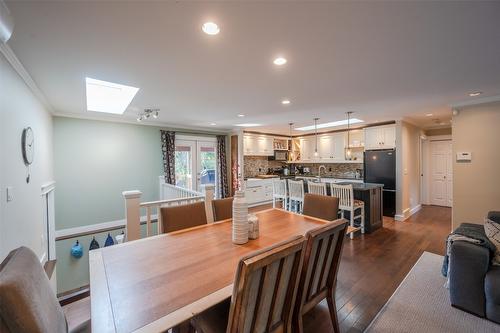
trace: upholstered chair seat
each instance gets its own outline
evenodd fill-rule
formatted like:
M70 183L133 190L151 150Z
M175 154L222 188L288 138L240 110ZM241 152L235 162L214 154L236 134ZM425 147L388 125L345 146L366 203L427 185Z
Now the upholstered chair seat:
M161 208L162 219L163 227L163 232L167 233L180 230L197 226L202 225L207 223L206 211L204 202L197 202L195 203L175 206L165 207Z
M232 218L232 211L233 197L229 197L229 198L214 200L212 202L213 213L214 217L214 221L220 221L230 219Z
M303 214L306 215L326 220L331 221L338 219L339 201L337 197L333 197L329 196L314 194L307 193L304 197L304 203Z

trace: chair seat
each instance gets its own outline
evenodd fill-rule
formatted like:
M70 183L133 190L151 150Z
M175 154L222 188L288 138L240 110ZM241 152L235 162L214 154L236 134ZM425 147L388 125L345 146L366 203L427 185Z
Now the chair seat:
M364 206L364 202L361 200L359 200L355 199L354 202L354 207L359 207Z
M226 332L229 314L230 306L230 298L220 303L193 317L191 321L192 326L200 333L221 333Z

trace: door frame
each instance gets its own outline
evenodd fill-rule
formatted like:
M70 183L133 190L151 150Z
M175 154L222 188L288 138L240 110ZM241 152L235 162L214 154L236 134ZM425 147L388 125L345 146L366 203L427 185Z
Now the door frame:
M431 184L431 166L430 162L431 158L431 142L438 141L448 141L452 142L452 135L440 135L436 136L427 136L426 140L422 140L422 169L421 173L422 177L422 193L421 191L422 198L421 203L428 205L432 205L431 200L430 194Z

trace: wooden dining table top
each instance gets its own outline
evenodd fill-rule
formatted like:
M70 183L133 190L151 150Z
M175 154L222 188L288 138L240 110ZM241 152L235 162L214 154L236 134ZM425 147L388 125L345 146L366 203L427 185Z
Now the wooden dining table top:
M243 245L232 244L232 225L230 220L213 223L94 250L90 252L91 319L93 332L159 332L175 326L189 319L194 315L230 297L232 293L232 286L238 261L246 254L269 246L297 235L304 235L307 231L319 226L327 221L293 213L279 209L270 209L256 213L259 219L260 237Z

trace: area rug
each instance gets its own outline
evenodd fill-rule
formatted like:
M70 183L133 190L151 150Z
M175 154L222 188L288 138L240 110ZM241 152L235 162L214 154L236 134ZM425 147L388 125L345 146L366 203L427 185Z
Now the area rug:
M424 252L417 262L387 302L367 328L365 332L422 332L427 333L442 332L500 332L500 325L491 322L451 307L448 290L444 288L445 279L440 273L443 257L432 253Z

